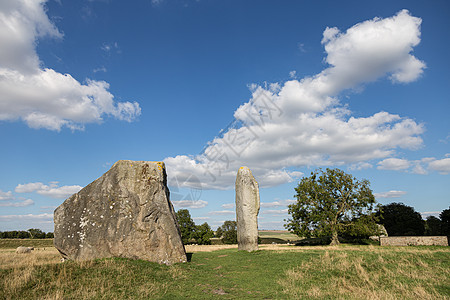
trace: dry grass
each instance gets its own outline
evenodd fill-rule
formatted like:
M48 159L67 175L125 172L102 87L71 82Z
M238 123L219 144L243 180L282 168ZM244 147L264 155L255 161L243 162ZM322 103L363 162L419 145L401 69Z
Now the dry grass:
M3 284L2 288L6 296L14 294L28 284L33 278L37 266L60 263L61 258L58 252L55 248L51 247L52 248L36 248L31 253L21 254L16 254L14 249L0 249L0 270L10 270L9 274L2 283Z
M46 248L35 248L31 253L21 254L16 254L14 249L0 249L0 269L4 269L30 267L52 263L59 263L61 258L61 257L55 247L48 247Z
M185 245L185 249L187 253L205 252L209 252L214 251L228 249L236 249L239 247L236 245Z
M372 299L450 299L450 297L444 296L436 291L435 284L439 283L448 288L450 284L450 269L443 267L439 264L431 265L423 260L425 258L432 259L431 253L444 250L440 249L426 249L402 247L389 249L378 247L371 248L368 256L359 254L360 249L352 247L324 247L324 253L318 257L285 271L285 277L277 281L283 288L283 292L292 299L305 298Z

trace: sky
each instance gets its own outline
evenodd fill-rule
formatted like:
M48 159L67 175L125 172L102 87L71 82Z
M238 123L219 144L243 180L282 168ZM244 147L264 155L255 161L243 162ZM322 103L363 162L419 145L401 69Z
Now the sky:
M240 166L249 166L260 186L261 208L258 219L260 229L282 229L288 216L287 206L295 201L294 189L302 178L318 168L339 168L359 179L368 179L379 204L401 202L414 208L424 216L435 215L450 206L450 98L450 61L448 57L450 42L450 3L446 1L286 1L148 0L117 1L113 0L2 0L0 8L0 231L36 228L53 232L53 212L64 200L107 172L117 160L165 161L172 201L176 210L187 207L197 225L206 222L214 229L235 217L235 177Z

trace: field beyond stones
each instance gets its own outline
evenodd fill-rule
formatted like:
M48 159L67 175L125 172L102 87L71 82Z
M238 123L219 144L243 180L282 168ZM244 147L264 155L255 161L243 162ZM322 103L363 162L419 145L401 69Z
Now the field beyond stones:
M167 266L145 261L115 258L85 262L61 262L58 252L51 245L51 240L40 241L40 245L30 254L15 254L15 247L21 245L28 246L37 240L0 240L0 299L225 299L370 299L450 299L450 248L434 246L404 247L356 246L351 245L302 247L290 245L262 245L259 251L251 253L239 251L235 245L185 246L191 262Z

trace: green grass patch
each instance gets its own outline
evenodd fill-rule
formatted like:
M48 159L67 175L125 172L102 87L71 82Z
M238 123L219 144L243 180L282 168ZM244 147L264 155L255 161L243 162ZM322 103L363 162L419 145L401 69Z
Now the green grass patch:
M29 247L41 248L48 247L53 247L53 239L0 239L0 249L11 248L16 248L20 246Z
M0 299L215 299L312 299L450 299L450 247L396 247L350 246L345 245L336 247L289 247L287 251L262 250L250 253L233 249L193 253L189 263L166 266L144 261L117 258L98 260L87 262L68 262L35 266L29 266L0 269Z
M301 239L296 235L287 231L267 230L268 231L264 230L265 231L259 231L258 233L260 238L263 239L279 239L283 240L287 242L293 242L297 241Z

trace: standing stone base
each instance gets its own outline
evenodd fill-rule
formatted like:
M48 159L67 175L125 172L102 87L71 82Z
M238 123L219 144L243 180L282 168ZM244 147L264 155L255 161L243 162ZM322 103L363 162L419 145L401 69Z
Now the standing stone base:
M170 264L187 261L186 255L173 207L169 199L169 191L167 187L166 173L164 163L160 162L134 161L121 160L114 164L108 172L69 198L55 210L54 215L55 228L54 233L54 244L64 259L81 260L88 260L109 257L122 257L146 260L166 264Z

